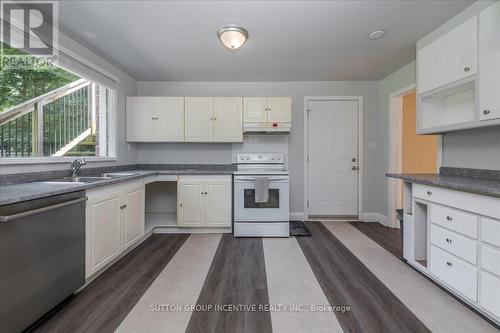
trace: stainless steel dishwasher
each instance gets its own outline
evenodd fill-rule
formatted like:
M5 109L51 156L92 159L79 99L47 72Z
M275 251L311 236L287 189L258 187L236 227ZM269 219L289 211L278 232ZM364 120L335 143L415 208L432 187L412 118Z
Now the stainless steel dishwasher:
M83 285L85 280L85 191L79 191L66 194L8 205L0 206L0 332L6 333L23 331Z

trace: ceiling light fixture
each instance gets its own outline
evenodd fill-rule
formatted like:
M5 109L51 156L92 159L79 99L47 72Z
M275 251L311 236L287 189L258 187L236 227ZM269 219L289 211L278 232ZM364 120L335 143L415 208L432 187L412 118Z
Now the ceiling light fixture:
M372 40L376 40L382 38L385 34L386 32L383 30L378 30L371 32L368 36L368 38Z
M243 28L239 26L235 25L226 25L218 30L217 33L218 37L224 46L229 49L234 50L239 48L245 43L248 38L248 32Z

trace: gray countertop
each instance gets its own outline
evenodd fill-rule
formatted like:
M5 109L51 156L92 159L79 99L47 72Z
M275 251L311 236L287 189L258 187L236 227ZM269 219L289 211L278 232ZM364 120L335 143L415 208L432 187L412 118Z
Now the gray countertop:
M0 186L0 205L4 205L46 197L75 191L84 190L128 181L153 175L233 175L233 170L223 170L219 169L213 170L184 169L180 170L128 170L123 172L139 174L90 183L74 183L51 181L42 181L9 185L4 185Z
M456 176L447 176L436 174L402 174L386 173L387 177L402 179L414 183L428 185L466 192L489 196L500 197L500 181L498 180Z

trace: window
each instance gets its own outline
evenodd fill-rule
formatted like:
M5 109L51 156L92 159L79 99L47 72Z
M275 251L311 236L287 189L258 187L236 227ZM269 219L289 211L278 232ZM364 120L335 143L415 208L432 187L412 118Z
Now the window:
M102 84L77 75L63 68L50 65L34 66L19 68L0 68L0 158L61 157L108 157L114 155L113 136L115 90ZM4 44L2 54L21 52Z

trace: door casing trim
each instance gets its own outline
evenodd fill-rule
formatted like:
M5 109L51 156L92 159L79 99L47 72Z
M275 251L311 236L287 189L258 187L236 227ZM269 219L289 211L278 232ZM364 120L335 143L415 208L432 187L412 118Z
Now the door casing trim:
M358 163L359 167L358 174L358 219L362 218L363 214L363 173L364 169L363 142L363 96L304 96L304 154L303 158L304 164L304 217L306 221L309 217L309 209L307 205L309 190L308 164L307 157L309 153L308 140L308 129L309 125L308 112L308 105L310 101L358 101Z

